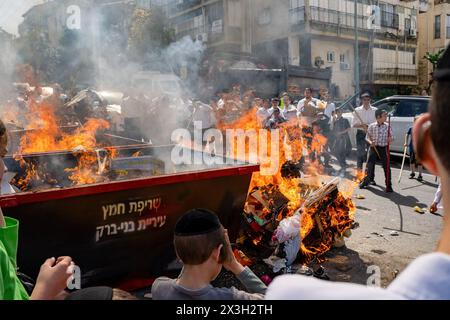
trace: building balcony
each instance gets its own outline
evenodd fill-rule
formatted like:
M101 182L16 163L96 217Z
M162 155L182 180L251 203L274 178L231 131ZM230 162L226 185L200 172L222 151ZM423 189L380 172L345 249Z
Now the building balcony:
M378 68L371 74L369 73L361 75L361 81L364 83L376 83L383 84L381 83L390 84L408 84L413 85L418 84L418 70L414 69L394 68Z
M314 22L322 23L330 25L345 27L355 29L355 18L353 13L344 12L318 7L310 6L311 21ZM382 11L381 14L381 27L395 29L399 29L399 15L393 13ZM371 31L368 25L368 20L367 16L361 15L357 15L357 27L362 30ZM386 30L378 29L374 29L379 32L383 32Z
M314 6L309 6L309 17L305 6L294 8L289 10L291 29L294 32L302 31L305 24L308 19L312 25L320 29L340 30L345 29L353 31L355 27L355 19L354 14L335 10L331 10L326 8ZM374 30L378 34L392 33L399 29L399 15L397 14L383 11L381 12L380 27ZM360 31L368 33L372 33L373 29L369 28L367 16L363 15L357 15L357 26Z
M200 5L202 1L200 0L185 0L181 2L179 1L171 1L169 4L169 12L172 14L174 14L185 11L193 7Z

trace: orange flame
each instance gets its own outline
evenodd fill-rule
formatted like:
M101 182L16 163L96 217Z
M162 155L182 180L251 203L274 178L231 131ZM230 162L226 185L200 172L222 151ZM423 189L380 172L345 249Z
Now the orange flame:
M73 151L77 158L78 164L75 168L69 168L65 170L72 173L69 179L76 185L89 184L101 181L103 178L95 172L96 165L99 159L93 148L97 147L96 135L99 130L104 130L109 129L109 123L101 119L89 119L82 127L78 128L72 133L66 133L61 130L53 107L47 103L38 104L30 100L30 112L27 116L29 123L27 132L21 137L20 141L19 154L15 156L19 158L24 154L57 151ZM26 175L21 184L26 185L32 179L40 180L39 176L33 166L28 166ZM107 151L110 158L114 158L118 151L110 147ZM24 161L20 162L23 166Z
M279 148L276 155L279 159L280 168L274 176L264 176L260 173L253 173L249 191L248 205L251 198L250 194L256 187L270 187L277 188L289 201L287 205L287 216L292 216L301 208L305 200L305 195L301 193L308 190L302 190L302 180L298 178L284 178L281 173L281 167L285 162L290 160L295 162L300 160L307 154L309 162L305 173L319 177L323 172L323 167L317 159L322 152L327 142L326 138L318 132L309 133L304 128L303 120L294 119L289 122L280 125ZM339 193L337 199L325 210L319 210L321 215L317 216L317 207L310 208L304 211L301 216L301 230L299 230L302 240L311 234L311 238L308 243L302 244L301 251L306 261L311 261L312 257L320 256L332 248L334 241L334 234L342 235L351 225L355 208L353 203L349 197L351 191L347 190L343 193ZM226 124L222 124L218 127L223 130L230 129L255 130L262 129L256 115L257 110L253 109L234 122ZM319 179L315 180L306 188L315 188L321 186ZM270 144L273 137L269 130L266 150L271 151ZM255 236L252 241L254 245L258 245L262 240L263 236ZM230 152L232 157L237 157L237 143ZM250 156L249 152L256 152L249 149L246 142L246 159L239 160L248 160ZM317 228L325 230L316 235ZM284 218L280 215L276 218L279 221ZM349 189L353 188L353 185Z

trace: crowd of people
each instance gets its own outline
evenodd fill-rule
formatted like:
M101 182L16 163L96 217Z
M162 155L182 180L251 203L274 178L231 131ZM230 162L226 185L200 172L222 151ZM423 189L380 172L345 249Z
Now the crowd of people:
M357 139L358 143L358 155L363 152L367 158L367 144L366 137L368 125L375 121L375 108L370 106L370 97L367 93L363 95L363 106L356 109L355 114L360 114L364 121L358 116L352 121L342 116L345 111L341 108L337 108L332 96L324 90L320 90L319 97L315 99L312 88L306 88L302 99L294 100L286 91L270 99L258 98L254 89L250 89L241 93L240 86L236 85L233 90L224 92L218 95L218 100L211 100L209 105L203 104L203 108L195 108L193 115L194 120L203 123L203 130L221 126L228 123L232 123L250 112L255 112L256 121L259 127L268 130L283 128L289 129L295 127L300 129L301 134L292 138L302 140L310 163L317 162L326 173L338 175L342 177L346 176L348 167L347 160L351 153L352 147L350 136L352 127L358 129ZM331 165L332 155L336 158L339 165L339 170L335 170ZM364 156L359 156L358 161L358 170L363 171ZM370 116L365 110L367 104L370 109Z
M353 284L333 283L298 275L285 275L278 277L267 287L248 267L244 267L234 256L227 231L214 213L205 209L193 209L180 218L174 228L174 245L177 256L184 266L178 278L172 279L164 277L156 279L152 288L152 299L175 299L188 300L211 299L283 299L450 299L450 220L446 217L439 242L435 252L419 257L391 283L387 289L369 287ZM213 113L218 121L232 121L238 118L246 111L257 108L257 118L262 128L271 129L277 128L284 123L295 122L300 126L305 138L314 139L314 135L325 135L329 140L320 154L325 166L329 165L330 152L336 156L342 171L347 167L346 159L351 149L349 134L351 127L357 128L357 166L360 170L367 161L366 175L359 187L364 188L374 183L375 161L381 160L385 172L386 192L392 192L388 145L392 140L392 130L386 122L387 111L372 108L370 94L362 94L363 105L355 110L352 124L342 116L342 109L337 109L327 94L319 100L312 96L312 90L306 89L304 93L305 97L297 102L293 102L287 93L269 100L255 98L252 93L241 95L237 86L233 91L222 94L219 100L196 106L199 110L203 108L209 118ZM74 293L65 292L75 262L69 257L49 258L43 263L34 287L28 291L18 276L16 259L19 221L4 216L0 209L0 299L125 299L134 299L128 293L115 289L102 287L83 289ZM439 199L447 211L450 206L449 190L450 186L450 150L447 127L450 120L450 112L446 102L450 95L450 50L447 50L439 64L434 76L435 84L430 112L416 119L414 126L407 134L406 144L413 150L412 164L425 166L429 171L441 179ZM243 291L232 288L215 288L211 284L223 267L233 273L248 290ZM0 176L5 169L0 156ZM212 116L206 126L214 126ZM4 130L0 130L1 135L5 134Z

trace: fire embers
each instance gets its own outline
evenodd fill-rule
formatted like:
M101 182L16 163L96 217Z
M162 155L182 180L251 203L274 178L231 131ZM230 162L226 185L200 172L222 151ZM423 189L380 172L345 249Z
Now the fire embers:
M318 190L311 198L310 206L304 208L302 214L302 232L304 226L308 225L302 238L302 244L298 259L303 263L308 264L316 258L320 261L323 255L333 247L336 239L342 237L346 232L352 228L353 222L353 214L355 210L354 205L350 198L345 198L338 190L337 183L331 183Z
M55 108L49 103L39 103L29 100L29 112L26 116L28 121L27 130L21 130L19 138L20 144L17 153L13 156L16 163L12 164L15 168L8 169L18 173L11 183L22 191L38 191L47 189L103 182L108 179L104 174L108 163L107 159L113 159L117 153L115 149L101 148L102 143L97 142L97 136L109 129L109 123L102 119L88 119L84 125L68 126L61 126L64 122L60 115L55 112Z
M253 246L257 247L266 252L259 252L264 256L269 256L276 247L276 243L272 243L272 235L279 223L289 212L288 207L289 199L282 194L277 186L271 185L261 187L255 187L250 193L247 200L244 211L244 215L246 223L244 230L247 237Z
M284 178L301 178L304 169L305 161L302 157L300 161L288 161L283 164L281 168L281 176Z
M38 159L25 159L21 157L16 157L16 161L18 161L19 165L23 169L21 174L17 175L11 182L12 185L16 186L19 190L24 191L32 190L37 191L45 189L60 187L60 182L56 179L54 175L48 168L47 164L40 165Z
M276 272L290 268L294 262L307 265L315 261L320 263L324 254L332 248L336 239L342 237L353 225L353 214L355 209L351 199L344 197L338 190L339 179L335 179L320 187L313 185L304 184L300 187L298 179L291 179L298 182L296 192L304 198L304 202L295 202L296 206L280 190L279 186L273 185L253 189L249 195L244 214L247 222L246 234L250 241L251 245L259 250L261 258L268 258L263 260Z
M252 219L257 222L259 226L264 227L269 224L275 224L288 214L287 207L290 200L281 193L278 186L273 185L269 185L264 187L255 187L248 197L245 209L245 213Z

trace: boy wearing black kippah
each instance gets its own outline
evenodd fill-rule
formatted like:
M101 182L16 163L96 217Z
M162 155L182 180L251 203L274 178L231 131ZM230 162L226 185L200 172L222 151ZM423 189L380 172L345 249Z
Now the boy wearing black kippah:
M177 280L164 277L156 279L152 287L152 299L157 300L260 300L264 298L266 286L248 267L243 267L236 259L233 254L227 232L223 227L215 214L205 209L193 209L180 218L175 227L174 238L174 244L177 256L183 263L183 269ZM222 266L229 271L234 273L243 285L247 288L248 292L238 290L234 288L215 288L210 284L220 273Z

